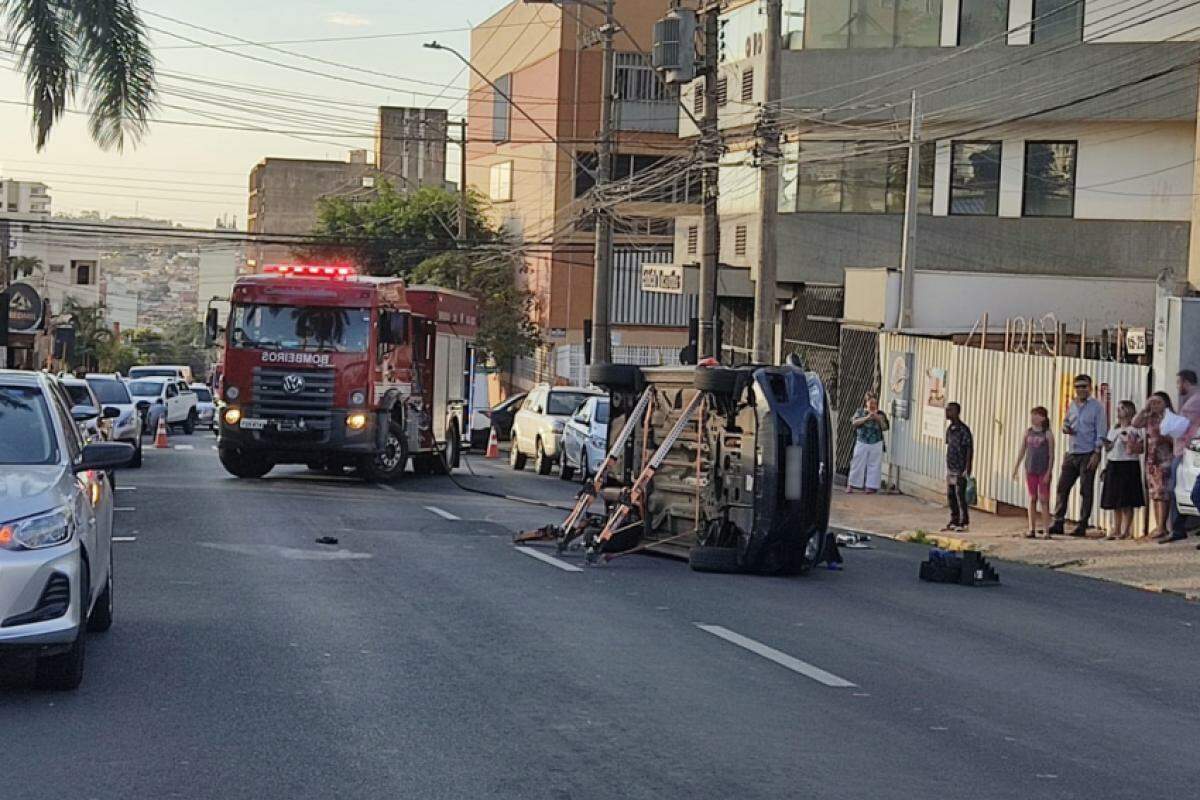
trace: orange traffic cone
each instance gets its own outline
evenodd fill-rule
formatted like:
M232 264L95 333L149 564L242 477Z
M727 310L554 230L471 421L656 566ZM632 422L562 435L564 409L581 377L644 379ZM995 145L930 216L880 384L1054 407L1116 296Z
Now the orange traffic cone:
M495 459L499 458L499 447L498 438L494 427L491 429L485 457L487 459Z
M158 422L155 440L155 447L158 449L165 449L169 447L168 441L167 428L164 416L160 416Z

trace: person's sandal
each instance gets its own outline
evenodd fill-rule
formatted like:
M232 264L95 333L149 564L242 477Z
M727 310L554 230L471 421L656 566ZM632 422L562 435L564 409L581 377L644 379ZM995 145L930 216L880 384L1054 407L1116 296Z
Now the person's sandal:
M1031 530L1023 536L1028 539L1036 539L1036 531Z

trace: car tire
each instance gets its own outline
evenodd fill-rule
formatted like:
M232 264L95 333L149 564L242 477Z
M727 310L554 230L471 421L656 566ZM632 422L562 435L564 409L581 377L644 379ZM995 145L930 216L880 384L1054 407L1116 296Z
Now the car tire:
M575 468L570 465L565 449L565 447L560 459L559 478L564 481L571 481L575 474Z
M637 365L621 364L609 364L605 363L592 365L589 371L589 379L591 383L616 391L627 391L640 389L644 381L641 369Z
M697 367L694 374L693 385L698 390L722 396L730 396L736 391L741 371L724 367Z
M186 435L191 435L194 433L198 417L195 410L191 410L183 423L183 430Z
M408 447L403 428L394 420L390 420L385 449L384 451L364 460L361 471L368 481L380 483L394 482L402 478L407 468L409 460Z
M242 479L255 479L264 477L274 466L273 462L263 456L248 454L236 448L230 447L220 447L218 451L219 459L222 465L230 474Z
M691 548L688 555L689 567L694 571L712 573L736 573L742 571L739 562L737 548L702 546L698 545Z
M106 632L111 628L114 620L114 569L111 543L110 550L108 570L105 589L97 600L87 621L87 630L91 632Z
M553 466L553 462L546 454L542 440L539 438L535 444L535 456L534 469L537 474L543 476L549 475Z
M509 462L512 469L516 471L524 471L528 457L521 453L518 446L516 437L514 436L511 444Z
M65 652L37 659L34 674L34 687L44 690L67 691L77 689L82 682L86 657L87 623L82 614L76 636L69 649ZM88 597L90 592L86 577L87 561L82 561L82 566L85 571L80 593L82 598Z

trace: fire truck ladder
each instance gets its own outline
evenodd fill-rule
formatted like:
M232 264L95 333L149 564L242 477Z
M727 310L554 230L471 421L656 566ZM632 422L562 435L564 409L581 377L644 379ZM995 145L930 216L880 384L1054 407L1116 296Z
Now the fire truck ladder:
M514 537L514 544L550 539L557 539L559 552L564 551L587 528L588 516L587 511L606 485L608 476L639 422L648 425L652 414L654 391L651 386L643 392L635 406L627 416L625 423L613 442L605 459L597 470L594 480L579 492L576 504L564 523L560 526L551 525L518 534Z
M643 509L643 515L646 490L674 445L683 433L704 400L704 392L696 392L683 409L679 418L651 457L634 483L618 502L600 534L587 545L587 556L589 561L594 561L603 550L604 546L621 529L634 508Z

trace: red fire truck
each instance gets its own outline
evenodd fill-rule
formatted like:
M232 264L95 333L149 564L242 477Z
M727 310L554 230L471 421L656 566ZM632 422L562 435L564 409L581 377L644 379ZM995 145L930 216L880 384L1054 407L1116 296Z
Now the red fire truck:
M477 329L477 304L470 295L436 287L408 286L400 279L360 276L349 266L280 265L267 268L263 274L239 278L233 287L221 366L219 456L226 470L240 478L260 478L278 464L302 464L340 474L349 467L371 481L390 481L401 477L411 459L415 471L440 472L458 465L471 382L473 342ZM209 312L207 327L211 340L220 334L215 308Z

